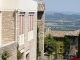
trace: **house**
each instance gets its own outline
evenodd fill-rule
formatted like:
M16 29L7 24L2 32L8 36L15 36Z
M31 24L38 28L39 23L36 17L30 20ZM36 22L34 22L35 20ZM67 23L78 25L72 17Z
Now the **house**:
M72 46L71 44L70 48L70 52L69 50L70 54L71 55L72 55L76 53L77 52L76 48L78 45L78 38L80 30L72 31L51 31L50 29L46 29L45 36L49 34L51 34L53 37L57 42L56 45L57 43L57 58L62 59L63 59L64 47L64 38L66 35L69 39L73 40ZM72 54L73 50L74 49L75 52L73 53ZM74 48L71 48L71 46L74 47Z
M0 0L0 46L4 45L5 43L5 45L12 42L16 41L17 42L19 46L19 50L22 54L22 60L36 60L36 54L37 46L36 48L37 44L36 46L37 42L37 13L38 9L37 8L38 6L36 1L32 0ZM8 60L11 60L11 58L15 58L12 60L16 60L17 58L13 56L14 57L12 57ZM15 50L10 51L12 52L12 55L14 55L12 51L13 51ZM9 49L11 49L14 47L12 46L13 47Z

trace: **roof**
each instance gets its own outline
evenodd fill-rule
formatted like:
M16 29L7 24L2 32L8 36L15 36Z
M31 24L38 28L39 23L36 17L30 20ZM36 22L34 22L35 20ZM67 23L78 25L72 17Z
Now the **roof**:
M66 35L73 36L78 36L80 32L80 30L75 30L77 31L73 31L66 33Z
M54 37L64 37L65 35L70 36L78 36L79 34L79 32L80 30L75 30L77 31L47 31L45 32L45 36L49 34L50 34Z

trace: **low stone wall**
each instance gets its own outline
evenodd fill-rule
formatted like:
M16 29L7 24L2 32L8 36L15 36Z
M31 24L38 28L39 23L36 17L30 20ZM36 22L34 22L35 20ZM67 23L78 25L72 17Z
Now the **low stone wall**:
M8 60L17 60L17 42L11 42L7 44L5 44L0 46L0 60L2 60L2 54L5 50L6 51L9 53L10 57L9 56Z

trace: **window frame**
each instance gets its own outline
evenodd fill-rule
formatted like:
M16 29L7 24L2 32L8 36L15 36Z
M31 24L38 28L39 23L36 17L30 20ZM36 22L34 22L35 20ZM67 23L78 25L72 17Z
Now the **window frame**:
M29 17L28 26L28 32L33 30L34 20L34 12L29 12L28 17ZM31 18L32 18L32 19L31 20Z
M25 12L19 12L19 21L20 19L19 26L19 31L20 35L23 34L24 34L24 22L25 18L24 20L25 14Z

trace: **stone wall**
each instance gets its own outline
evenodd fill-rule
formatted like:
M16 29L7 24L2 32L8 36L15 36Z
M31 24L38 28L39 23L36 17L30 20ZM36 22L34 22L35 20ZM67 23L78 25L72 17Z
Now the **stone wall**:
M37 45L37 41L36 43L37 39L37 12L34 13L33 28L33 36L34 38L32 40L28 41L28 24L29 18L28 17L29 13L27 11L25 15L26 16L25 19L25 37L26 35L25 40L25 46L24 44L25 53L29 50L30 51L29 54L29 60L36 60L36 50L37 46L36 48Z
M38 37L39 35L39 50L41 53L41 55L39 59L42 59L43 60L44 56L44 23L45 15L44 17L45 13L44 11L45 9L45 5L41 0L38 4L38 11L37 16L38 14L37 19L39 20L37 20L39 31L38 35L39 33Z
M42 15L41 19L38 19L38 23L39 33L38 37L39 35L39 49L41 53L41 58L43 58L44 54L44 12L39 12L38 15L41 15L42 13Z
M2 44L4 44L15 40L15 27L16 23L15 22L14 11L2 11Z
M34 14L34 18L33 22L34 20L33 25L33 36L34 36L33 40L29 41L29 45L30 53L30 60L36 60L36 54L37 48L36 50L37 46L37 12L35 12Z
M20 46L19 47L20 52L22 48L23 49L24 49L23 55L22 59L26 60L27 59L26 56L26 52L29 51L28 53L27 53L29 57L27 58L30 60L36 60L36 50L37 46L36 48L37 44L37 12L34 13L34 17L33 24L34 25L33 28L33 39L29 41L28 38L28 27L29 15L28 17L29 13L30 12L25 12L25 22L24 26L25 24L24 31L24 45ZM19 26L18 27L18 36L19 34ZM18 18L18 25L19 25L19 21L20 22ZM19 39L19 38L18 37L18 39Z
M10 57L9 56L8 60L17 60L17 43L15 42L11 42L4 45L1 45L0 48L0 60L2 60L2 54L5 50L6 51L9 53Z

